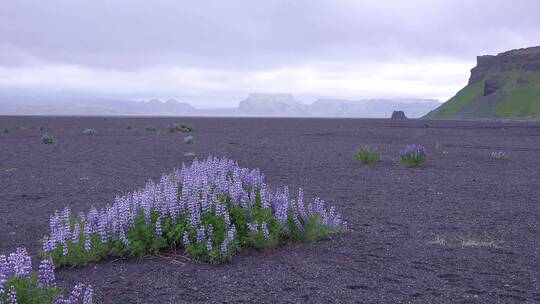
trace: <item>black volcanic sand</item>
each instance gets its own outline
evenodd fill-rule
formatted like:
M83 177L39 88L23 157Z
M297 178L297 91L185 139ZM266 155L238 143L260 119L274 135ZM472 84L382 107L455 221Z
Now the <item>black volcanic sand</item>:
M162 173L190 162L194 157L227 156L250 168L260 168L272 186L289 185L292 191L301 185L309 198L318 195L338 208L350 225L351 230L330 240L307 244L286 244L273 250L237 255L230 264L212 265L191 260L180 252L146 257L140 260L111 260L75 269L65 268L57 271L61 286L71 286L78 281L95 285L98 303L450 303L540 303L540 123L503 122L288 119L206 118L85 118L1 117L0 127L10 127L10 134L0 134L0 219L0 252L6 253L25 245L35 257L40 247L39 241L48 231L48 218L56 210L70 204L75 211L105 206L116 196L141 187L149 178L158 179ZM396 163L399 151L407 142L426 145L430 157L424 167L415 169L401 167ZM183 134L170 135L144 131L144 125L151 123L161 130L173 122L189 122L196 128L194 145L183 144ZM353 150L365 144L375 144L382 152L382 161L372 166L362 165L353 160ZM44 127L58 139L54 145L41 144L39 126ZM501 161L489 158L491 151L507 151L511 158ZM84 128L95 128L98 134L92 137L79 134ZM139 130L126 130L128 124L138 124ZM443 145L442 151L435 148L436 142ZM469 246L470 240L481 246Z

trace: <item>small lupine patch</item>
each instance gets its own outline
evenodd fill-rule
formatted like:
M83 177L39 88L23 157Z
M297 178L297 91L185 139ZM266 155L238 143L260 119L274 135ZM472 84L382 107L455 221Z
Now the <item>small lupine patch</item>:
M33 271L30 257L25 248L17 248L16 251L6 256L0 254L0 303L13 304L11 303L24 304L47 304L56 303L60 304L75 303L91 304L93 299L93 291L91 285L77 284L72 291L66 298L62 293L64 291L56 286L54 266L50 260L46 259L42 260L40 264L37 272Z
M10 132L10 129L5 127L6 128L2 128L2 133L7 134Z
M83 135L88 136L94 136L96 134L96 130L92 128L89 128L84 130L80 133Z
M193 136L188 136L184 138L183 142L186 144L194 144L195 142L195 140Z
M194 160L191 166L175 170L172 174L164 174L158 183L149 181L144 188L115 199L113 205L100 210L93 208L85 214L75 217L68 208L61 212L56 212L50 219L50 234L43 239L43 254L51 257L56 265L79 265L113 256L141 256L174 246L183 248L189 254L203 261L222 262L230 260L233 254L246 247L261 249L273 247L285 240L312 241L325 238L346 228L346 224L332 207L327 209L323 201L317 198L306 204L301 188L296 199L291 198L288 187L272 190L264 181L264 175L257 170L242 168L229 159L209 158L205 161Z
M509 154L503 151L495 151L490 153L490 157L497 160L505 160L509 158Z
M380 154L378 150L376 148L372 147L364 147L356 151L355 155L355 159L364 164L373 164L379 161L380 159Z
M412 167L416 167L421 166L425 162L427 158L427 154L425 149L423 145L410 144L400 151L400 163L406 166Z
M55 140L53 136L53 135L46 133L42 135L41 138L42 143L47 144L53 144Z
M135 124L128 124L126 128L129 130L132 130L137 128L137 125Z

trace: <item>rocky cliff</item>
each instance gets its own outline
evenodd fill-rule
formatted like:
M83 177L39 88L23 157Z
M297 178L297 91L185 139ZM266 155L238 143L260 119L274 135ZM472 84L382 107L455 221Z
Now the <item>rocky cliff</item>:
M461 90L453 97L438 108L424 117L433 119L440 118L540 118L540 46L508 51L497 55L486 55L477 57L477 64L472 70L467 86Z

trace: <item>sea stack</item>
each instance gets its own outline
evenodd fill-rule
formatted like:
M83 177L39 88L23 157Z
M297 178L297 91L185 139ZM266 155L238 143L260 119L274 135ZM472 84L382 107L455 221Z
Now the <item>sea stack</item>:
M405 115L404 111L398 110L399 111L395 111L397 110L393 111L392 116L391 114L391 119L407 119L406 115Z

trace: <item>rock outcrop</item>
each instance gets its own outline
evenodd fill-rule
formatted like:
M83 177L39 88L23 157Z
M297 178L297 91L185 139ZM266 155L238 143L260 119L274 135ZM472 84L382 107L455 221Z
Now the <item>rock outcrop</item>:
M400 110L394 110L392 114L391 119L407 119L407 118L404 112Z
M477 65L473 68L467 86L461 90L453 97L435 110L424 117L433 119L444 118L540 118L540 46L513 50L494 55L477 56Z

